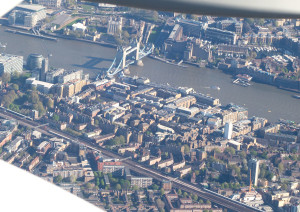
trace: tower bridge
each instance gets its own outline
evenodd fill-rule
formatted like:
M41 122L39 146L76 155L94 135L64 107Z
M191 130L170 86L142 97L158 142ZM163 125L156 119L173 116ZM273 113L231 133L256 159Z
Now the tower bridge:
M114 76L119 73L125 69L129 67L129 65L136 63L140 63L142 59L152 53L154 48L153 44L146 44L142 50L140 47L140 42L134 41L129 46L125 47L118 47L116 56L114 59L112 64L108 70L103 73L99 73L96 79L97 81L101 76L104 77L108 76L110 77Z

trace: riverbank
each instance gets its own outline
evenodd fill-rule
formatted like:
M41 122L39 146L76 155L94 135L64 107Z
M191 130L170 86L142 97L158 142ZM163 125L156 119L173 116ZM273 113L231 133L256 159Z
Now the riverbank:
M82 42L99 45L110 48L115 48L119 47L115 44L105 42L101 42L93 41L85 39L78 38L62 35L60 35L56 33L47 33L43 31L41 31L41 35L36 35L28 32L29 29L28 28L18 27L19 26L2 25L9 29L5 30L12 33L14 31L18 32L14 34L19 34L44 39L55 41L59 40L57 38L68 40L72 40ZM13 30L8 30L10 29L15 29Z
M249 117L253 116L266 117L269 121L274 122L281 118L300 122L300 116L299 110L300 106L300 100L292 97L292 92L275 88L277 87L254 82L254 86L244 87L232 84L232 76L219 70L214 69L200 68L193 66L187 68L183 68L146 57L143 59L144 67L130 66L131 76L135 75L148 78L154 82L169 84L175 87L192 87L198 92L210 95L219 99L223 105L230 103L234 103L248 108L249 112ZM110 67L116 55L116 48L108 48L101 45L96 45L86 42L78 42L74 40L66 39L59 39L59 42L55 42L32 37L13 34L5 32L6 27L1 25L0 30L0 42L8 45L4 53L20 55L26 58L31 54L36 53L46 56L50 54L53 55L49 59L49 67L62 68L69 70L80 69L93 76L97 75L101 71L106 70ZM219 86L220 90L211 89L211 86Z
M92 44L99 45L110 48L117 48L118 46L118 45L110 43L105 42L93 41L85 39L72 37L64 35L60 35L56 33L50 33L42 32L43 34L54 37L68 40L72 40L76 41L89 43Z
M58 39L56 38L54 38L42 35L38 35L31 33L23 31L13 30L7 29L6 32L7 32L15 34L23 35L37 38L44 39L52 41L56 41L57 43Z
M168 64L184 68L188 68L188 66L181 65L181 64L183 61L178 62L180 63L175 63L163 58L156 56L152 54L148 56L151 58L162 62L163 62L167 64Z

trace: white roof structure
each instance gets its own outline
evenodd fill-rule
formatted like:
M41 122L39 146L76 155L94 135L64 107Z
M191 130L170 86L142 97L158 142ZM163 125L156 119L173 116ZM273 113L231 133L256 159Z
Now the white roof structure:
M80 30L85 31L87 27L81 23L76 23L72 25L72 29L75 31L79 29Z

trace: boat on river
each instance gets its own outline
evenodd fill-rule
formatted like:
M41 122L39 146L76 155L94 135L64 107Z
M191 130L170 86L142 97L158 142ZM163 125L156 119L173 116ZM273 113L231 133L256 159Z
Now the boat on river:
M300 99L300 95L293 95L292 97L297 98L295 99Z

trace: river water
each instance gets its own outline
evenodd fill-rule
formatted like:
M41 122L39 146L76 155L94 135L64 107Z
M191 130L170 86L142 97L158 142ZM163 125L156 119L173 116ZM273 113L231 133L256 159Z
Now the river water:
M264 117L273 122L281 118L300 122L300 100L292 97L294 93L276 88L272 86L256 83L249 87L244 87L232 84L231 76L226 74L219 70L192 67L184 68L168 64L148 58L143 58L144 67L130 66L131 75L135 75L148 77L152 81L160 83L168 83L172 86L183 86L192 87L197 91L219 98L222 104L234 103L248 108L249 112L249 116L257 116ZM49 55L50 67L72 69L82 69L93 76L101 70L105 70L111 65L116 53L115 49L82 42L61 39L57 42L51 41L5 32L6 27L0 26L0 42L7 44L6 53L21 55L26 59L29 54L34 53L38 53L45 56ZM221 88L219 91L211 89L210 86L218 86Z

